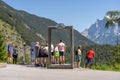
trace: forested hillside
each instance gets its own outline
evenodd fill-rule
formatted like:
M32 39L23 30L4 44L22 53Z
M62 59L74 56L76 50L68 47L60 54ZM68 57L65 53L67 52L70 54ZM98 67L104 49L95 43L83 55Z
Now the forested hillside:
M21 36L26 43L30 45L32 41L33 42L40 41L40 42L45 43L48 39L48 27L51 26L55 26L57 23L54 21L50 19L45 18L36 16L37 15L30 14L24 11L19 11L14 9L8 5L6 4L2 1L0 1L0 19L11 25L13 27L15 27L15 29ZM58 43L61 38L67 45L69 45L70 41L70 35L69 30L61 30L63 31L58 30L54 30L52 33L52 43L56 44L57 43ZM74 33L75 45L81 44L82 45L92 45L96 43L94 43L81 35L78 31L74 30Z
M4 39L4 43L6 47L5 47L6 49L9 42L13 42L13 44L19 46L19 55L23 55L23 45L24 41L21 37L21 35L14 29L16 28L9 25L9 24L1 20L0 21L0 33L2 36L3 41ZM29 51L28 53L30 53ZM1 42L1 44L2 44L2 43Z

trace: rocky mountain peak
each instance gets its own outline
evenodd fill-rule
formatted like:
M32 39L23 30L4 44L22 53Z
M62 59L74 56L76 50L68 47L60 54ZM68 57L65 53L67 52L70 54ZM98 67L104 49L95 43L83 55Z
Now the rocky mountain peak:
M116 43L116 38L118 37L119 39L119 35L116 34L120 33L120 29L118 27L114 26L108 27L110 28L105 28L105 24L106 22L104 17L102 20L100 20L98 19L95 23L91 25L89 29L85 29L81 34L88 38L89 39L99 44L110 44L115 45Z

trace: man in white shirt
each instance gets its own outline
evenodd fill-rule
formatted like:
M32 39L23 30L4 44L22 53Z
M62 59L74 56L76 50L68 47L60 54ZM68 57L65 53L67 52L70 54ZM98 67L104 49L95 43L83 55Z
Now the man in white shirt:
M55 45L51 44L51 62L54 63L54 46Z
M61 39L59 45L58 43L58 48L60 55L60 64L64 64L65 56L64 55L66 50L66 46L65 43L61 42L63 41Z

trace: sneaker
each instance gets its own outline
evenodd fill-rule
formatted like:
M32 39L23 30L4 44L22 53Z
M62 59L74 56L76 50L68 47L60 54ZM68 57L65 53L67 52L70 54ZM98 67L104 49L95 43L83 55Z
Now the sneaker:
M39 67L40 65L39 64L35 64L35 67Z
M78 67L80 69L83 67Z

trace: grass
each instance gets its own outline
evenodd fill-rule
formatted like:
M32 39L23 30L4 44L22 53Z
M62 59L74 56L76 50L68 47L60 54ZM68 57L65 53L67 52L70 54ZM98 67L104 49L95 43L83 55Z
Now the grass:
M109 65L104 64L102 65L96 65L92 66L92 69L96 70L100 70L111 71L116 71L120 72L120 64L117 64L113 66L109 66Z

